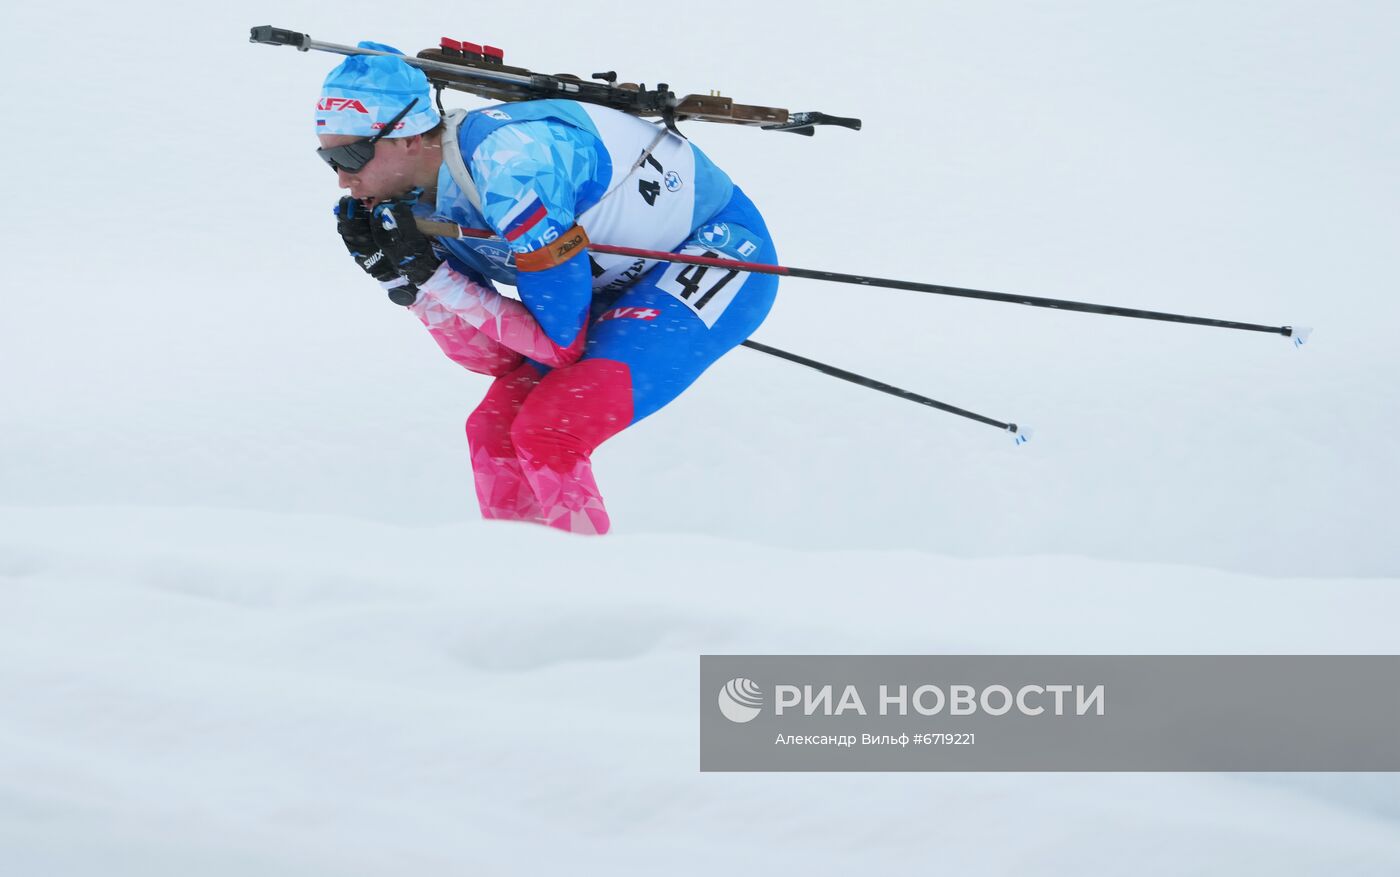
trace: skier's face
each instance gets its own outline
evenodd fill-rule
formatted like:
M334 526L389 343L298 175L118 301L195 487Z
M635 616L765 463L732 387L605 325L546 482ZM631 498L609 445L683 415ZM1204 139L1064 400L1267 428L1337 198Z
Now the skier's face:
M335 168L340 188L349 190L352 197L365 201L370 204L403 195L413 188L411 159L406 140L415 138L382 139L373 144L375 156L357 170L352 172L339 167ZM348 135L317 135L322 147L327 148L344 145L366 139Z

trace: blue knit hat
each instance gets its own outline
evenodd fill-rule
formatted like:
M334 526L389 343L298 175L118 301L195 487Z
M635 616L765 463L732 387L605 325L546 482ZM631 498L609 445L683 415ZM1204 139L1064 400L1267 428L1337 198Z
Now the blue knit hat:
M386 138L407 137L430 130L439 123L440 117L433 105L428 78L422 71L399 58L382 55L356 55L348 57L326 77L316 109L316 134L367 136L376 134L416 98L417 102L391 133L384 134ZM403 55L397 48L364 40L358 44L358 48Z

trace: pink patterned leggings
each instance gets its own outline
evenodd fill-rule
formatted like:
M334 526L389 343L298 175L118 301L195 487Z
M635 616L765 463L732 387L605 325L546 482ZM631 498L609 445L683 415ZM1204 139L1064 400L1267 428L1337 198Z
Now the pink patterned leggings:
M576 533L603 534L609 529L610 522L591 470L590 455L602 443L632 422L632 393L628 365L606 359L587 359L545 374L528 362L496 378L480 405L469 415L466 428L479 503L485 518L533 521Z

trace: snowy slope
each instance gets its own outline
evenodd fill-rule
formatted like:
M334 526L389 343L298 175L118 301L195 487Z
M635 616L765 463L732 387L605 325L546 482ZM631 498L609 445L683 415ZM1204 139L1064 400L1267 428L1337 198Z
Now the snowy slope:
M736 860L742 873L803 869L825 874L937 867L952 873L1191 873L1386 874L1400 868L1396 785L1383 776L1320 778L1255 775L699 775L696 733L697 654L715 652L1383 651L1392 647L1400 595L1393 580L1278 580L1074 558L955 560L911 553L782 551L703 537L629 536L590 542L504 523L408 528L315 516L99 508L2 513L6 614L0 622L0 691L6 692L0 751L0 843L13 873L208 874L529 873L706 873ZM679 553L690 562L663 576L654 572Z
M413 3L243 3L227 8L29 4L9 11L0 82L9 116L0 401L0 853L6 873L380 873L389 869L696 871L801 864L820 872L945 866L954 873L1046 871L1395 873L1400 790L1389 776L699 776L693 684L703 652L1394 652L1399 558L1391 510L1400 467L1395 240L1400 239L1395 6L1357 2L1324 11L1309 4L865 4L837 9L737 3L553 10L551 18ZM737 350L671 407L606 444L594 461L617 531L601 543L477 521L461 423L487 385L453 365L349 263L329 224L335 183L314 155L309 109L331 58L247 44L249 25L293 27L334 42L376 38L412 51L446 33L505 46L509 60L552 71L600 71L753 102L863 116L866 130L800 138L697 125L689 132L760 204L789 264L1318 329L1301 351L1278 338L788 280L758 339L1038 430L1024 448L992 430Z

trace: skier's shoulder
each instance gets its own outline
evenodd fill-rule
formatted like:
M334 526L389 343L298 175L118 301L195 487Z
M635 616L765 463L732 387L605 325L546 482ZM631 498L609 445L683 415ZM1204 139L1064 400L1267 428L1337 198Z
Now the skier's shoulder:
M515 165L517 172L524 173L531 164L539 165L541 169L560 162L559 147L561 143L571 143L573 151L593 151L600 147L595 128L576 102L560 100L536 100L489 106L462 114L452 135L463 161L474 168L481 162Z
M462 124L464 151L466 142L478 143L501 128L538 129L542 126L561 126L572 129L611 147L621 145L631 151L633 142L639 140L649 142L655 138L658 127L656 123L610 107L564 99L544 99L500 104L469 111Z
M592 131L594 127L589 115L579 102L559 99L546 99L499 104L468 111L462 121L463 131L475 133L479 139L500 127L532 122L550 124L560 124Z

